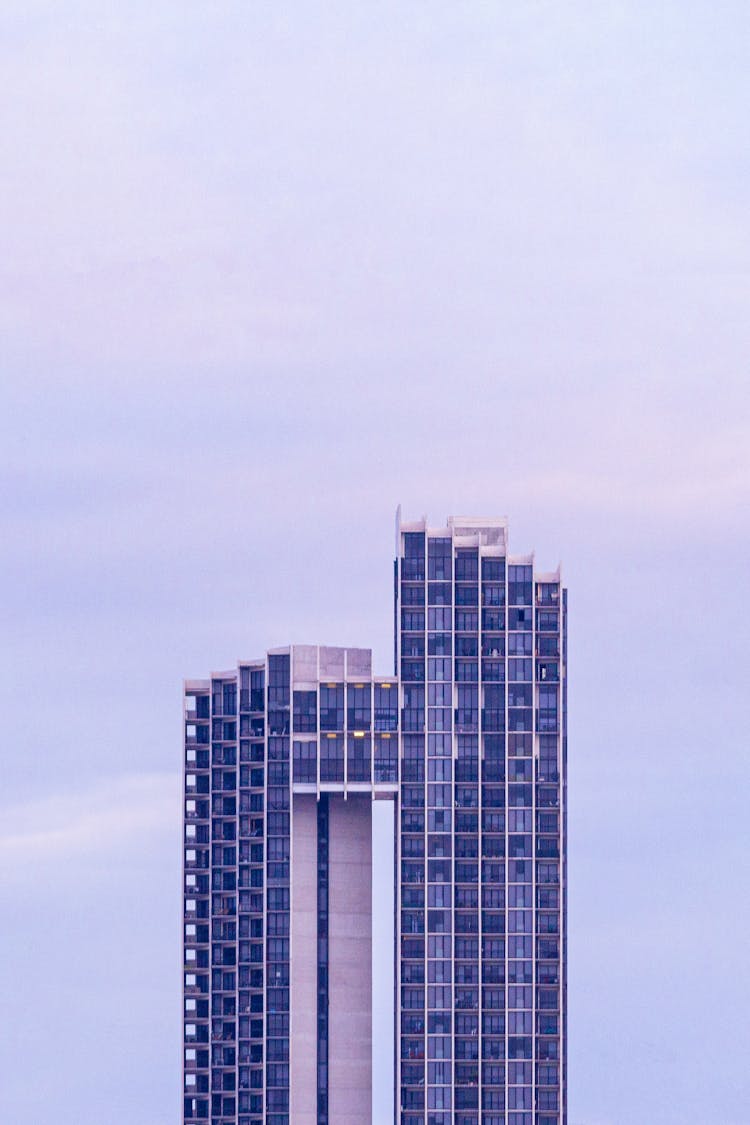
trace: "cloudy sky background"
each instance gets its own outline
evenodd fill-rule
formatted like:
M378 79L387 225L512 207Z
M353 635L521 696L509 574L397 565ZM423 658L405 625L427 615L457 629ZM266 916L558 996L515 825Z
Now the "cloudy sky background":
M391 567L395 505L439 525L448 513L509 515L513 550L534 549L543 568L562 560L570 594L570 1125L748 1125L748 757L747 750L750 344L750 10L741 2L304 3L7 3L0 14L0 313L3 696L4 734L0 796L0 1119L19 1125L177 1125L180 1109L180 681L290 641L372 644L379 668L391 670ZM379 1013L380 1067L387 1066L389 1024ZM376 1125L390 1125L387 1091L377 1101Z

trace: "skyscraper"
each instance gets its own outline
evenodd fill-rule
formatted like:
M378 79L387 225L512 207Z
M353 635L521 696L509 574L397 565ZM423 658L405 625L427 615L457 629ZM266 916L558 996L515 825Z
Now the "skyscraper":
M399 524L397 581L396 656L402 695L399 824L399 1080L401 1125L565 1125L565 596L558 573L533 574L533 557L508 557L506 521L450 519L444 529L430 530L423 522Z
M396 865L394 926L396 1059L394 1119L402 1125L566 1125L565 741L566 600L559 573L533 574L533 557L508 557L506 521L451 519L443 529L398 519L395 577L395 676L373 676L369 650L290 645L203 681L186 681L185 755L184 1120L224 1125L332 1125L371 1121L371 801L394 800Z

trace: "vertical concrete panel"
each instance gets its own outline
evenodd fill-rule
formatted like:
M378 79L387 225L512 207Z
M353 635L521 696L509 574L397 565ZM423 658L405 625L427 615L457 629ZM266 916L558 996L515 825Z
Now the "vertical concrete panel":
M394 802L390 800L377 800L372 804L373 888L372 901L373 923L373 1076L373 1116L375 1121L395 1121L394 1108L395 1019L394 1002L394 964L396 953L394 949L394 861L396 820Z
M318 649L314 646L295 645L292 649L292 675L293 685L300 682L312 684L318 677Z
M293 799L291 889L291 965L290 1108L291 1125L316 1125L317 1117L317 801L314 795L295 795Z
M329 926L330 967L329 990L329 1125L371 1125L372 1119L372 843L371 798L367 795L356 795L344 802L343 797L331 797L329 819L330 855Z

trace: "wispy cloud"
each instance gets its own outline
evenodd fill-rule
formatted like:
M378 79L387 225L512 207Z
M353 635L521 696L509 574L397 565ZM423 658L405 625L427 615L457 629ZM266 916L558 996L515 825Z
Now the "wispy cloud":
M73 791L48 795L38 800L4 808L0 815L0 879L28 878L29 868L59 864L64 861L84 857L100 859L110 853L142 844L149 846L156 835L174 835L180 820L180 781L177 773L126 774Z

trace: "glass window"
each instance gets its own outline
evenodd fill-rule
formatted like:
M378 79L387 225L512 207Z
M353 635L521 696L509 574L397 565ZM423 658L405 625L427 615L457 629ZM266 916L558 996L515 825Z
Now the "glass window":
M428 630L438 632L451 632L451 612L450 608L442 607L437 607L428 609Z
M550 682L554 683L558 682L560 678L559 671L559 665L557 661L543 660L537 660L537 681L542 682Z
M509 781L531 781L532 777L532 763L529 758L512 756L508 764L508 769ZM512 741L509 746L509 753L513 753ZM512 740L514 736L511 734L510 739Z
M402 657L423 657L425 653L425 640L423 634L411 633L402 633L401 638L401 653Z
M311 783L317 783L317 744L314 740L306 741L295 740L293 744L293 778L294 782Z
M369 730L371 723L371 687L370 683L360 684L351 684L347 684L347 723L350 730Z
M403 549L404 557L408 558L415 557L424 557L425 553L425 537L423 532L403 532Z
M452 684L439 682L437 683L430 683L428 687L428 701L431 706L451 706L453 694Z
M374 688L375 724L376 731L396 731L398 726L398 686L394 683L377 683Z
M457 608L455 612L455 627L457 632L477 633L478 629L478 611L476 610ZM446 627L450 628L449 621Z
M290 677L290 658L288 654L269 655L269 686L285 688L288 688Z
M501 608L482 608L482 629L486 634L497 633L502 633L505 628L505 611ZM501 637L495 637L487 636L486 641L490 648L488 655L501 655L504 650L504 639Z
M504 557L486 556L481 559L481 565L482 579L488 581L495 581L504 582L505 576L505 561Z
M529 784L510 784L508 787L508 805L514 807L519 807L530 808L532 804L532 786Z
M375 782L394 782L398 780L398 739L378 734L375 740ZM377 726L377 710L376 712L376 728Z
M537 906L541 909L555 909L559 908L559 891L557 887L541 887L537 889Z
M455 587L455 597L457 606L478 606L478 587L474 584L457 583Z
M344 758L343 735L329 735L321 739L320 750L320 776L321 782L343 782L344 774Z
M509 659L508 664L508 679L511 681L532 681L533 665L532 657L522 658L514 657Z
M511 655L531 655L533 650L532 644L533 640L531 633L516 633L508 635L508 653Z
M477 582L479 577L479 564L478 551L473 548L458 548L456 551L455 572L456 581Z
M450 734L438 733L430 733L428 736L428 753L430 757L450 757L452 754L452 742Z
M451 538L430 538L428 544L428 580L451 581Z
M430 983L439 983L450 984L452 977L452 962L449 960L432 960L428 962L428 979ZM440 940L440 935L430 935L427 941L431 942Z
M505 604L505 588L503 584L490 583L484 582L482 588L482 605L490 607L503 607Z
M401 625L402 631L423 632L425 627L425 615L423 610L416 610L409 608L403 608L401 615Z
M556 634L537 634L536 645L537 656L544 657L559 657L560 653L559 639ZM539 678L543 678L540 673Z
M428 1058L441 1059L451 1059L451 1040L449 1036L437 1036L428 1038Z
M317 691L293 691L293 723L295 732L317 732Z
M508 707L521 707L530 708L532 704L532 695L533 689L531 683L527 684L509 684L507 688L508 696Z
M451 665L452 663L450 659L434 659L430 658L427 663L428 665L428 677L430 680L443 681L450 681L451 677Z
M405 659L401 661L400 668L401 679L402 683L424 681L425 676L424 663L423 659Z
M455 677L457 682L478 682L478 661L467 659L457 659L455 665Z
M438 606L450 606L452 603L452 587L450 582L430 582L428 585L428 604Z
M532 830L532 809L511 809L508 814L508 831L516 833L530 833Z
M401 588L401 602L403 606L424 606L425 594L423 583L409 583L403 582Z
M451 1066L450 1062L436 1062L428 1064L428 1081L430 1085L450 1085L452 1080L451 1075Z
M362 782L370 780L371 739L369 735L350 733L347 737L347 777L348 781Z
M456 857L470 859L478 857L478 841L476 837L461 837L456 839L455 847L456 847Z
M482 662L482 677L483 681L496 682L502 683L505 679L505 666L503 660L494 660L484 659Z

